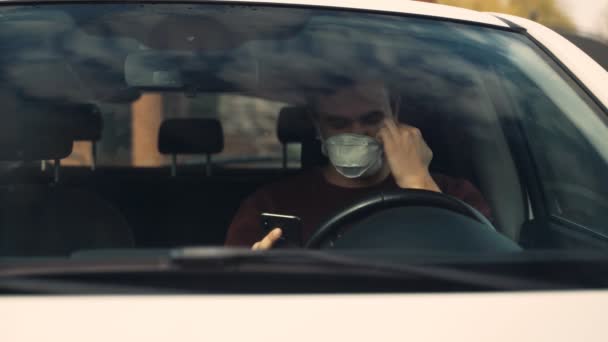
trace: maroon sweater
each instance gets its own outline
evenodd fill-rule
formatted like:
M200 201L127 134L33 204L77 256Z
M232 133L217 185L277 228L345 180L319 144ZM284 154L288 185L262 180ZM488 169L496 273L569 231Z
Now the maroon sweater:
M398 189L393 177L388 177L385 181L375 186L363 188L346 188L337 186L327 182L319 169L297 175L260 188L242 203L229 228L225 245L230 246L244 246L249 247L264 237L264 232L261 226L260 214L264 212L297 216L302 219L303 227L303 242L307 240L319 225L340 209L370 194L379 190ZM456 197L474 207L486 216L490 218L490 210L480 192L468 181L437 174L432 174L433 178L443 193Z

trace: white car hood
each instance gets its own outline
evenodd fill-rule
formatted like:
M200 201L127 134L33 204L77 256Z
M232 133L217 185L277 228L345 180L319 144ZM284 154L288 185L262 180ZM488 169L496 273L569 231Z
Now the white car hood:
M608 341L608 332L605 328L605 311L608 306L608 291L568 291L564 292L529 292L507 293L455 294L353 295L281 295L169 296L109 296L5 297L0 300L1 341L72 341L76 342L115 341L267 341L308 341L467 341L517 342L524 341L586 341Z

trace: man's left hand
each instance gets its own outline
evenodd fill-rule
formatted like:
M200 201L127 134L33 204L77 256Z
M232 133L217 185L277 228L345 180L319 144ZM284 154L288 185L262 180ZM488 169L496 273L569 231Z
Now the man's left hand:
M391 117L384 120L384 126L378 131L378 139L382 142L384 149L385 157L394 178L399 187L404 188L422 189L440 192L440 190L430 175L428 168L433 157L433 153L424 140L420 131L418 128L395 122Z

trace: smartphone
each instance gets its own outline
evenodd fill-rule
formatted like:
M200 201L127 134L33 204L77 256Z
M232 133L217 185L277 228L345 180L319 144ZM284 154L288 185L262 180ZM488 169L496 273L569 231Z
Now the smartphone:
M274 247L279 248L291 248L302 247L302 232L303 228L302 221L299 217L272 213L262 213L261 215L262 227L265 235L277 227L282 229L282 236L276 243Z

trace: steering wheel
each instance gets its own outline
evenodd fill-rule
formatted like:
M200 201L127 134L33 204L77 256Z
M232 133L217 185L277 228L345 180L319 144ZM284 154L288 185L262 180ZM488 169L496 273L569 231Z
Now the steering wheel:
M448 210L468 217L480 223L489 229L495 231L495 229L488 219L476 209L462 201L451 196L436 192L424 190L410 189L400 189L376 193L364 198L345 208L323 223L320 226L312 235L306 243L304 247L310 249L319 249L325 241L333 237L338 231L343 226L368 216L378 211L400 207L414 206L421 207L431 207Z

